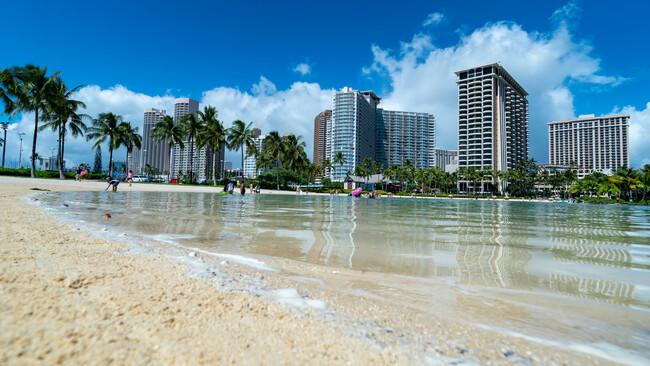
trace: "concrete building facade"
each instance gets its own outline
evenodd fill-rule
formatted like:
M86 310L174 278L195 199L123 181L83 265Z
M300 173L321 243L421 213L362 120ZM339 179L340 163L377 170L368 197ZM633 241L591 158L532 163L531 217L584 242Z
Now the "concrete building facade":
M572 163L578 166L578 176L582 177L596 171L611 174L619 167L629 168L630 164L629 155L629 115L621 114L614 114L597 117L593 114L580 116L576 119L548 122L549 136L549 164L554 165L570 166Z
M325 157L330 160L334 167L325 175L333 181L343 182L348 171L352 172L366 158L381 162L385 167L402 164L405 159L411 159L416 167L429 167L435 165L435 120L432 114L384 110L377 107L381 99L372 91L360 91L345 87L333 94L333 104L331 122L326 126ZM342 164L333 162L338 152L343 154L346 161Z
M327 158L326 151L326 142L328 126L331 122L332 116L332 110L325 110L317 115L314 120L314 136L313 159L313 163L319 165Z
M133 160L133 171L138 174L144 174L147 163L154 170L164 175L168 174L170 170L170 150L169 146L165 141L157 142L152 135L152 131L156 124L166 116L166 111L153 108L146 108L144 112L142 142L142 146L140 154L133 153L133 158L129 161Z
M439 167L442 170L449 173L457 171L458 167L458 150L452 150L434 149L435 157L435 166Z
M246 156L248 155L248 151L245 151L245 156L243 171L244 178L252 179L256 178L260 171L257 167L257 159L255 155ZM261 130L258 126L252 129L254 137L256 147L258 152L261 152L262 146L262 142L267 135L261 134Z
M427 168L435 165L435 119L433 114L412 112L394 111L378 108L376 123L376 161L380 162L385 167L400 165L407 159L411 160L417 168Z
M458 161L459 167L482 169L488 166L497 171L503 171L515 168L529 156L529 105L526 98L529 94L500 64L494 63L467 69L456 71L458 90Z
M211 178L212 163L213 155L211 149L207 148L196 149L196 139L191 143L188 137L184 143L184 148L181 148L179 144L176 144L173 149L172 160L172 177L181 177L191 171L192 171L195 179L200 180ZM188 114L197 114L199 109L199 102L188 98L176 98L174 105L174 123L179 124L182 117ZM221 164L216 164L218 169Z

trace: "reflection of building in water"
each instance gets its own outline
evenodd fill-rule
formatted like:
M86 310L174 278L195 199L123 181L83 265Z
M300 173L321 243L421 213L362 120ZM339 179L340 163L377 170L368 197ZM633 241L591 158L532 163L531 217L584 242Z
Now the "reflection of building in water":
M458 236L460 245L456 254L460 275L459 283L503 287L510 287L527 288L531 287L530 278L526 271L526 266L532 257L526 248L526 237L519 232L527 229L509 222L511 205L495 204L470 203L459 207L459 216L465 218L458 221Z
M628 267L633 260L631 253L626 249L612 248L595 245L585 246L587 245L579 245L561 246L555 245L551 247L550 252L557 261L562 262L573 262L620 267Z
M548 287L555 292L564 295L576 296L603 301L629 304L634 297L635 286L631 284L625 284L607 280L582 278L580 277L560 274L550 273L550 280L548 283Z

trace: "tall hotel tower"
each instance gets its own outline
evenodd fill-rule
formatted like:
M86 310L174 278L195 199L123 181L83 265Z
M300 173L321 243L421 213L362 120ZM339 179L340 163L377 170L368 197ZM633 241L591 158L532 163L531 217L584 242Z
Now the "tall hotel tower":
M205 148L198 150L196 148L196 138L192 145L188 138L184 143L182 150L179 144L174 145L172 163L172 177L181 177L182 173L188 173L192 169L194 174L194 178L199 179L207 179L207 169L208 164L211 169L211 153L208 155ZM174 123L179 124L182 117L188 114L197 114L199 107L199 102L189 98L177 98L174 104ZM193 161L191 165L190 158L193 154Z
M629 167L629 115L621 114L615 114L598 117L592 115L582 115L577 119L556 121L548 123L549 133L549 161L551 165L560 165L567 166L574 162L579 168L578 173L580 177L595 171L611 174L619 167Z
M320 165L326 158L326 142L327 128L330 123L331 125L332 114L332 110L326 110L317 115L314 120L314 137L313 160L313 164Z
M345 87L335 93L333 97L332 123L328 128L328 135L327 158L332 162L333 166L328 177L333 181L344 181L347 171L351 171L366 158L375 159L375 131L377 107L380 100L373 91L358 92L360 91ZM334 158L340 151L346 161L342 163L334 163Z
M157 142L155 138L152 135L152 131L155 126L162 118L166 116L166 111L152 108L147 108L144 110L143 131L142 138L141 163L136 172L143 173L148 163L154 170L156 170L162 174L169 173L170 169L170 150L169 146L165 141Z
M458 164L459 168L470 167L480 169L490 166L497 171L503 171L516 168L518 164L528 158L529 143L528 126L529 117L527 96L528 94L502 66L495 63L454 72L457 76L459 108Z
M325 157L334 165L327 176L333 181L343 181L348 171L353 171L366 157L379 162L385 167L402 164L406 159L411 160L418 169L435 166L435 121L433 115L426 113L407 112L386 110L377 107L381 99L372 91L362 92L345 87L334 94L331 122L326 124ZM342 165L333 161L338 152L342 153L346 161ZM316 160L317 144L315 139L314 161ZM315 136L318 135L318 123L315 123Z
M243 173L244 177L252 179L256 178L260 171L257 167L257 157L254 155L250 155L245 157L243 169ZM254 142L258 152L262 150L262 143L266 135L263 135L260 128L256 126L252 130L254 138ZM248 155L248 150L244 154Z

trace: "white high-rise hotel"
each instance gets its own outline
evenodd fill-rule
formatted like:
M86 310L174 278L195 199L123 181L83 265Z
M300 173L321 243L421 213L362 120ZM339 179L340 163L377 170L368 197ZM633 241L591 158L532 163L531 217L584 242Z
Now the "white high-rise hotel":
M252 154L253 155L246 156L244 161L243 172L244 177L253 179L256 178L260 171L257 167L257 160L256 156ZM257 150L259 153L262 149L262 143L266 135L262 134L260 128L256 126L252 129ZM245 151L245 154L248 155L248 151Z
M551 165L559 165L568 166L573 162L579 167L578 175L583 176L595 171L611 174L619 167L629 167L629 115L621 114L615 114L598 117L592 115L581 115L578 119L556 121L548 123L549 133L549 161Z
M196 135L193 143L190 143L189 138L185 138L183 150L177 143L173 148L172 167L172 177L181 177L181 173L185 174L192 170L195 179L199 180L212 178L211 172L213 167L213 154L212 149L206 148L196 149ZM188 98L177 98L174 104L174 123L178 124L183 116L190 114L197 114L199 109L199 102ZM218 178L221 172L223 159L224 159L225 147L222 147L222 149L217 155L217 161L215 165L216 175ZM189 160L192 155L193 157L192 161Z
M144 110L143 131L142 138L141 161L140 169L136 170L140 173L143 173L147 164L160 174L164 174L169 172L170 160L170 149L168 144L164 141L158 142L152 135L152 131L157 122L166 116L166 111L152 108L147 108Z
M327 175L332 181L343 181L348 171L353 172L355 167L360 165L367 158L381 162L384 167L401 164L405 159L410 159L416 167L428 168L435 164L435 124L433 115L425 113L405 112L384 110L377 107L381 99L372 91L360 91L345 87L333 94L333 104L331 122L327 124L326 137L325 156L334 165ZM337 153L341 153L345 160L342 164L334 161Z
M518 164L528 158L529 146L528 122L529 118L527 93L503 67L494 63L454 72L457 76L459 108L458 115L458 168L471 167L478 169L483 169L488 166L497 171L503 171L516 168ZM462 190L465 183L461 183Z

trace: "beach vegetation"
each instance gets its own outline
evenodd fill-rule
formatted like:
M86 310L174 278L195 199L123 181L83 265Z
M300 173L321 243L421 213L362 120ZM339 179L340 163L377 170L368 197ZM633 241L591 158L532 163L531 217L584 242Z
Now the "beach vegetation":
M215 187L217 185L216 170L217 157L222 148L226 146L227 142L227 131L218 119L218 112L213 106L206 106L203 111L198 111L199 119L201 120L204 127L199 133L197 139L197 148L200 149L204 147L210 148L212 151L212 168L211 172L212 176L212 181ZM223 165L219 168L223 173Z
M97 118L93 120L92 126L88 128L88 132L85 138L89 141L94 140L95 142L92 148L95 149L102 143L108 140L109 156L109 163L108 172L109 176L113 176L113 151L118 148L124 143L125 139L122 135L131 129L129 123L124 121L122 116L116 115L111 112L106 113L100 113Z
M191 113L182 117L180 121L183 127L184 135L184 139L189 140L190 154L190 161L189 178L191 182L195 182L194 170L193 172L194 154L194 149L195 141L197 137L205 127L203 121L198 118L195 114Z
M233 122L233 124L227 131L226 137L228 148L231 150L241 150L242 162L242 171L244 164L244 148L248 151L255 148L255 136L251 128L252 122L247 124L241 120L237 120Z

